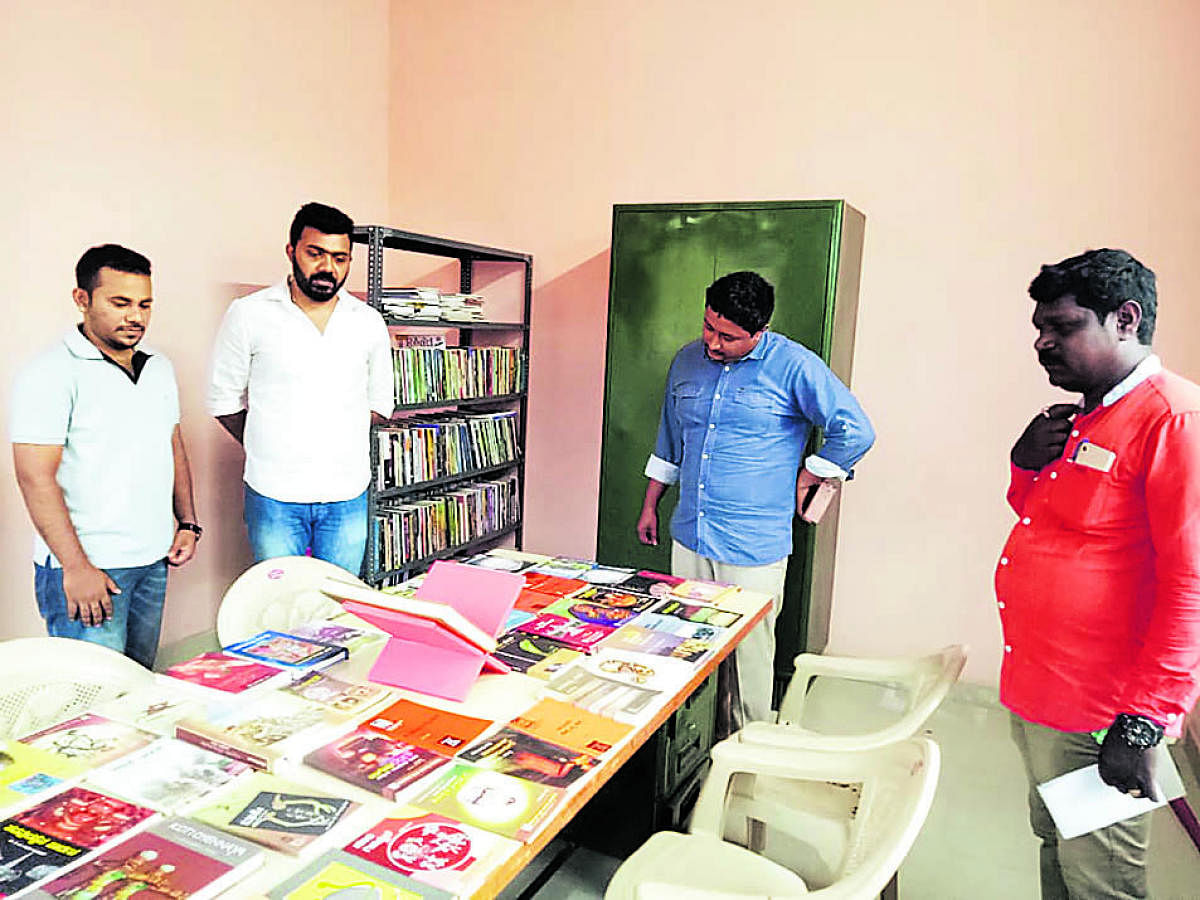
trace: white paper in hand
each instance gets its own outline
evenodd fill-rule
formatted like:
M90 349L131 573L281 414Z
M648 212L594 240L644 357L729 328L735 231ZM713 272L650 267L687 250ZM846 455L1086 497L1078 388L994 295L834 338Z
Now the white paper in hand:
M1160 798L1157 802L1146 798L1134 798L1104 783L1100 778L1097 765L1092 765L1066 774L1039 785L1038 790L1058 828L1063 839L1070 839L1144 813L1164 805L1167 801L1185 795L1182 782L1164 745L1159 745L1156 761L1156 784Z

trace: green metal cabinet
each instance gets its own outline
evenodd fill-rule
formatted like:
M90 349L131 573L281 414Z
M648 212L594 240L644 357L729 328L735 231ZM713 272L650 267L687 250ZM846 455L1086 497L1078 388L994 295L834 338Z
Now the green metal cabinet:
M865 217L843 200L769 202L620 205L614 206L597 552L599 562L665 571L670 569L669 519L678 492L672 487L660 506L660 545L652 548L639 543L634 529L645 491L644 465L654 446L667 370L678 348L700 336L706 286L722 274L747 269L758 271L776 287L776 308L770 327L816 351L846 383L850 379ZM783 607L777 621L776 686L790 677L793 656L805 649L823 649L828 633L829 603L838 509L833 508L819 527L797 521Z

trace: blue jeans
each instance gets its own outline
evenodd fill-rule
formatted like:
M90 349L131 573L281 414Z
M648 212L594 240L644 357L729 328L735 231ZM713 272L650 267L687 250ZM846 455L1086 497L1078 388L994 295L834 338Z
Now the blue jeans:
M357 576L361 572L367 537L367 492L346 501L303 503L279 501L260 494L244 484L244 517L256 562L275 557L304 555L311 550L311 555L334 564Z
M122 593L111 595L113 615L99 626L89 626L67 616L66 596L63 589L63 569L35 563L35 592L40 614L44 618L49 636L77 639L105 646L122 653L147 668L152 669L157 652L167 584L167 563L164 559L145 566L122 568L109 568L104 570L120 589Z

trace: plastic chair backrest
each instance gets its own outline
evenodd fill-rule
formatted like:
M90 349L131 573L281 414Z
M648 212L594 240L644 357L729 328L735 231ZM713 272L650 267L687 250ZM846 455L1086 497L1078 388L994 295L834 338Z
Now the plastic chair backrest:
M20 737L84 712L97 703L110 699L153 681L152 673L116 651L91 643L63 638L43 637L14 639L0 643L0 738Z
M320 591L317 587L327 576L362 585L359 579L337 566L319 559L296 556L264 560L249 568L226 590L217 614L217 637L222 647L248 638L265 630L286 630L290 627L332 617L342 613L341 605Z

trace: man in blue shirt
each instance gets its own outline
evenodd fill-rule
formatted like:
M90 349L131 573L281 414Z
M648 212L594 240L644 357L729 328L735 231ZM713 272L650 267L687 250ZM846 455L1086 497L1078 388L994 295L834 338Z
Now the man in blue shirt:
M644 469L649 481L637 530L642 543L658 544L657 505L669 485L679 481L680 498L671 520L673 574L683 577L726 582L773 596L774 606L734 653L735 666L721 666L719 732L730 734L746 721L769 719L773 687L774 629L792 543L792 518L819 485L842 481L875 441L873 429L856 399L817 355L790 339L766 330L774 305L774 287L755 272L736 272L720 278L707 288L702 339L687 344L676 354L669 371L656 446ZM822 450L801 462L812 425L825 429Z

